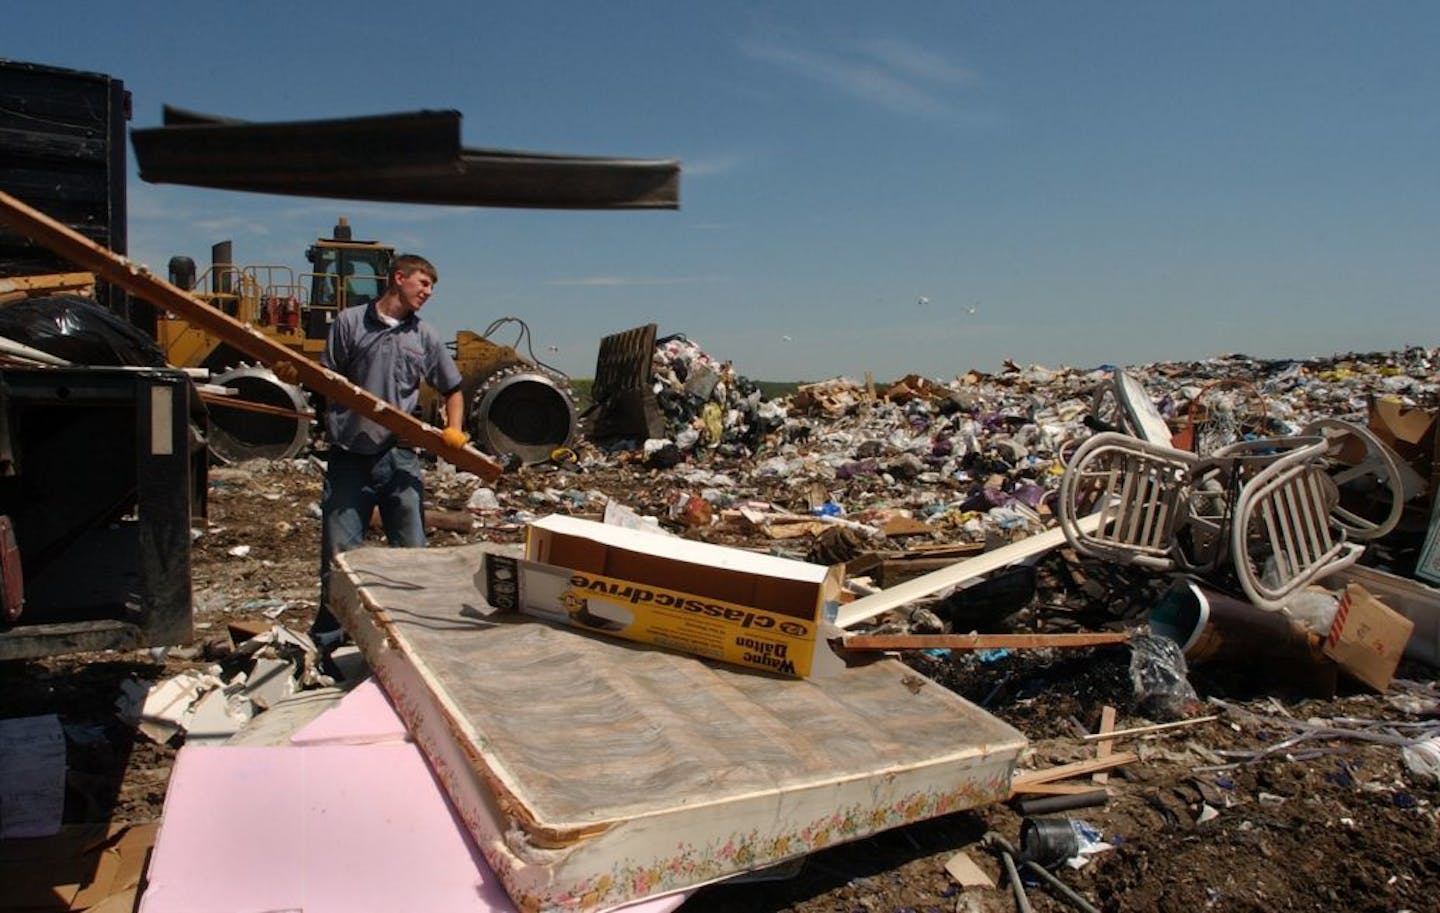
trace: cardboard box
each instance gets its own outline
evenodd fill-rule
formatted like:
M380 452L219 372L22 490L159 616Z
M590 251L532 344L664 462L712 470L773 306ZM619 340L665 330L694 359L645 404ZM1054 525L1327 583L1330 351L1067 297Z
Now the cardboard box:
M747 667L803 678L843 665L829 648L822 629L833 616L843 581L842 566L827 567L563 516L551 516L529 525L524 560L487 554L484 569L486 598L496 609L515 609L547 621Z
M1338 663L1348 674L1381 692L1387 690L1413 630L1413 622L1387 606L1358 584L1350 583L1340 600L1323 652Z
M1322 580L1322 585L1331 590L1338 590L1351 583L1360 584L1390 608L1405 616L1415 625L1405 649L1404 658L1440 667L1440 590L1412 579L1356 564L1343 569Z
M1435 459L1440 440L1436 433L1436 413L1425 409L1405 406L1396 399L1383 397L1370 400L1368 428L1422 476L1434 482L1436 468Z

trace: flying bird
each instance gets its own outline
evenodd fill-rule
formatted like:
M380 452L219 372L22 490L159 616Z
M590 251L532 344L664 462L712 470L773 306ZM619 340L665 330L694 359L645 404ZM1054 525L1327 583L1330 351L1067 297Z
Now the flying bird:
M920 296L918 299L917 304L923 306L929 304L929 299L925 296Z

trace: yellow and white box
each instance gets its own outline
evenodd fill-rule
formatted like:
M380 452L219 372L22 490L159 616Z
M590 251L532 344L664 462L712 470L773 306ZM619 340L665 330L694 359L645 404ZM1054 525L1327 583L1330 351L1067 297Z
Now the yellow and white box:
M835 660L826 641L827 617L832 617L843 582L843 567L829 567L558 515L529 524L524 560L487 555L484 570L486 599L497 609L519 611L547 621L750 668L803 678Z

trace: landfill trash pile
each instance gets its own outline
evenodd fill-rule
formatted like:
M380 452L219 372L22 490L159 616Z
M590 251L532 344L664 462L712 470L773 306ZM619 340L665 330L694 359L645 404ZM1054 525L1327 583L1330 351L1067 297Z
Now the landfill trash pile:
M1008 366L994 375L969 372L946 382L906 376L876 394L845 377L803 386L793 396L766 401L726 363L717 363L682 336L657 345L657 377L671 432L669 439L645 441L643 450L606 452L582 446L575 462L540 467L516 491L484 490L474 495L484 522L503 529L548 512L591 513L604 501L588 482L611 470L636 463L654 471L653 484L632 493L633 509L682 524L696 535L715 540L764 532L773 551L796 557L809 555L819 532L852 544L816 556L846 561L857 548L891 549L938 543L992 545L1038 532L1053 519L1054 500L1067 455L1095 430L1095 395L1114 370ZM1209 442L1292 434L1316 419L1339 419L1365 425L1372 396L1390 397L1405 407L1423 407L1440 401L1439 349L1410 349L1403 352L1280 361L1231 356L1196 362L1141 365L1128 369L1169 423L1183 429L1203 410Z
M1435 744L1440 707L1435 665L1405 659L1384 692L1344 679L1321 692L1295 668L1267 662L1186 664L1171 647L1144 640L1147 618L1172 588L1169 575L1086 557L1064 545L881 614L859 628L874 636L1130 634L1127 644L1083 648L915 649L898 652L924 679L951 689L1021 730L1032 742L1016 773L1033 790L1010 803L947 816L814 854L772 880L703 888L683 910L1015 910L1005 867L1027 870L1024 823L1058 815L1083 823L1073 859L1049 871L1096 909L1433 908L1437 814ZM674 393L702 376L705 397L664 396L668 438L609 450L581 443L566 457L525 467L492 485L438 462L427 478L431 545L522 541L528 523L553 513L623 522L697 540L846 567L849 589L857 598L974 558L1053 528L1066 462L1083 440L1118 423L1123 409L1100 396L1115 370L1014 366L942 380L911 376L876 387L837 377L771 400L683 337L667 340L655 372ZM290 643L315 612L320 467L313 457L212 470L208 517L194 522L192 559L198 647L165 651L53 658L0 668L0 718L58 713L70 743L67 812L141 822L158 817L182 731L153 742L116 713L114 694L202 683L199 697L253 684L263 665L286 688L312 685L309 651ZM1241 356L1125 367L1170 432L1191 430L1200 450L1252 436L1290 435L1321 418L1373 425L1378 403L1434 413L1440 405L1440 348L1284 361ZM1396 531L1368 545L1362 563L1409 576L1426 541L1429 487L1415 492ZM1099 791L1104 803L1057 812L1021 811L1018 801L1051 800ZM1061 889L1038 875L1027 889L1037 910L1068 904ZM1426 455L1396 440L1423 487L1434 476ZM1101 743L1116 765L1053 781L1056 770L1097 763ZM1312 596L1294 611L1333 619L1335 599ZM206 679L218 661L225 672L243 665L250 679ZM255 645L230 644L238 631L250 631ZM247 710L263 721L267 696ZM999 887L971 887L975 872ZM669 463L646 458L669 445ZM1124 736L1096 743L1106 728Z

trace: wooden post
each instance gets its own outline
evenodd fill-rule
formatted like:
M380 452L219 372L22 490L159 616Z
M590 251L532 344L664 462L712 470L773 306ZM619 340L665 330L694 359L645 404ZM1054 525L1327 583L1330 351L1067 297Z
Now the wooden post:
M1099 731L1100 735L1113 736L1117 714L1116 709L1109 704L1103 706ZM1100 759L1107 758L1113 753L1114 738L1105 738L1098 741L1096 757ZM1097 784L1102 785L1106 784L1109 775L1107 771L1096 771L1092 776L1092 781Z
M451 447L444 442L440 430L401 411L344 378L156 276L143 267L100 246L7 193L0 191L0 221L34 241L162 310L172 311L270 367L285 361L294 365L299 381L308 388L367 417L391 431L409 445L430 450L459 469L492 481L503 472L500 464L471 447Z

